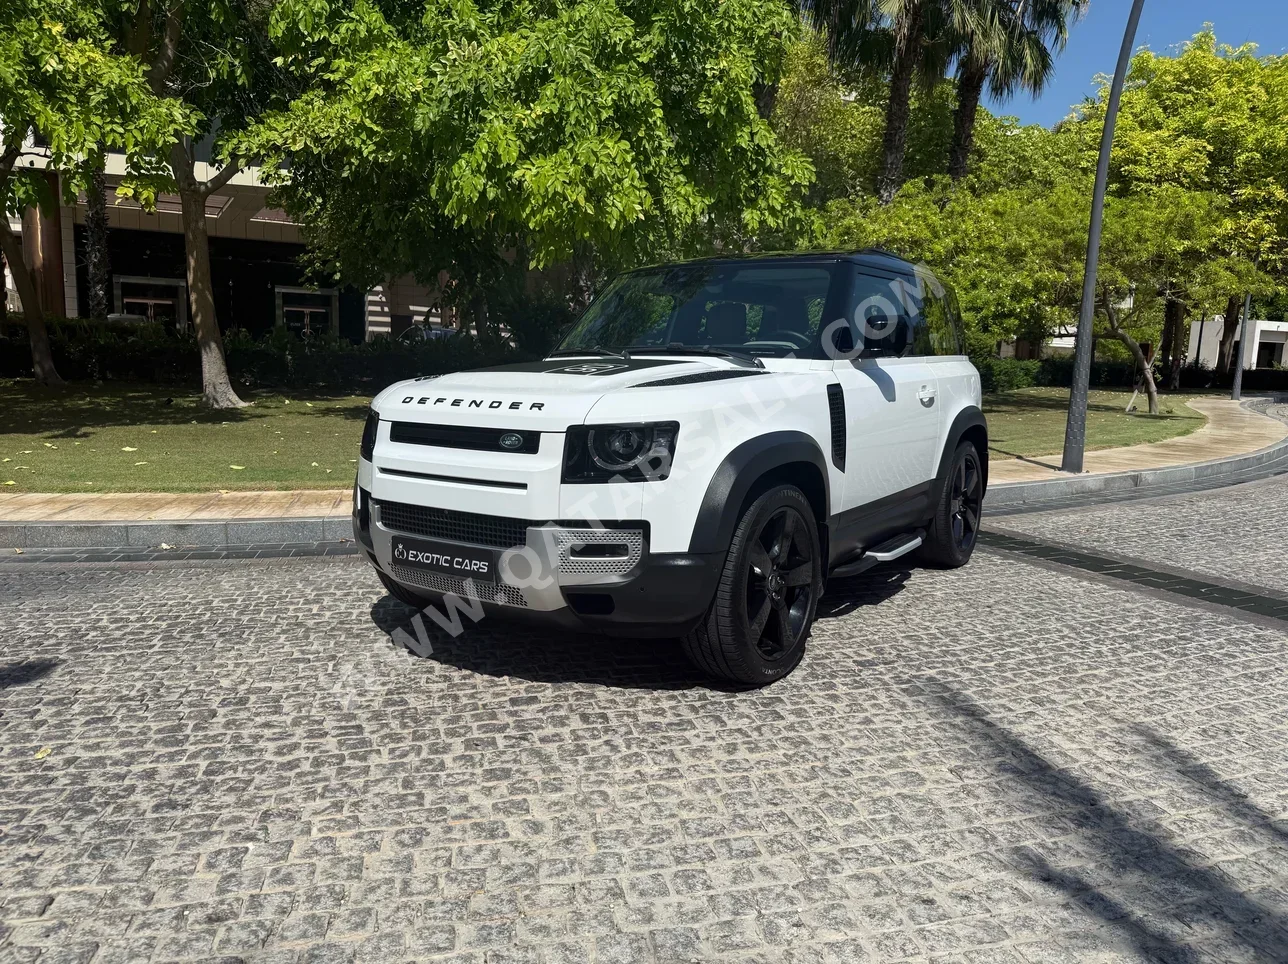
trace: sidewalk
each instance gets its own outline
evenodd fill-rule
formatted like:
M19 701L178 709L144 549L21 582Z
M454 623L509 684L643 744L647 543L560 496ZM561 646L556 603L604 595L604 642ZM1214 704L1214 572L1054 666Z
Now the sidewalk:
M0 548L157 546L161 544L211 546L321 542L351 538L351 493L350 489L182 494L128 493L0 493ZM989 507L1073 499L1081 495L1232 475L1288 456L1288 423L1227 399L1203 397L1188 402L1210 421L1189 436L1162 442L1087 453L1085 475L1071 476L1058 472L1058 458L990 461ZM1263 409L1271 403L1261 398L1254 403Z
M1189 406L1207 417L1207 423L1191 434L1161 442L1087 452L1084 459L1084 473L1095 475L1141 471L1211 461L1255 452L1273 445L1288 437L1288 425L1226 398L1200 397L1186 401ZM1007 483L1030 482L1070 478L1059 471L1060 455L1026 459L993 460L989 465L989 487Z

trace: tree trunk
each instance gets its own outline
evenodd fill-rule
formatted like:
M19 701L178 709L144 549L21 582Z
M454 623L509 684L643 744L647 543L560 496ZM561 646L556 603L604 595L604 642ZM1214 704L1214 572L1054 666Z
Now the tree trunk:
M50 343L41 305L34 280L23 258L21 245L9 227L7 217L0 213L0 247L9 265L22 305L30 342L35 380L40 384L54 386L65 385L54 365Z
M0 326L8 321L8 305L6 271L6 260L2 248L0 248Z
M1141 347L1132 336L1120 328L1114 327L1109 331L1110 336L1115 338L1126 346L1142 372L1148 398L1149 414L1158 416L1159 412L1157 389L1153 376L1150 360L1146 358Z
M91 173L87 189L87 208L85 224L86 263L88 279L88 313L91 318L105 318L111 311L110 292L110 259L108 249L108 224L106 208L106 186L102 158Z
M978 110L988 73L988 64L972 60L963 66L959 73L953 139L950 150L948 171L954 181L960 180L968 174L971 151L973 147L974 131Z
M171 164L180 196L186 255L186 273L193 324L197 338L202 364L203 404L216 409L240 408L245 405L231 386L214 305L205 214L205 195L196 185L192 172L192 165L182 144L175 144L171 152Z
M1165 303L1164 321L1162 327L1159 350L1158 354L1164 371L1170 371L1175 340L1175 323L1174 318L1175 310L1180 304L1169 297Z
M881 166L877 186L878 199L883 206L890 204L902 183L910 110L911 88L921 54L921 33L923 16L921 0L913 0L899 27L890 86L890 96L886 113Z
M776 83L764 83L758 82L753 85L753 96L756 103L758 115L767 122L772 119L780 86Z
M1217 373L1222 378L1228 375L1231 370L1231 356L1234 340L1238 333L1241 307L1241 299L1236 295L1232 295L1228 299L1219 346Z
M1188 333L1185 325L1188 309L1184 303L1174 298L1166 303L1165 326L1170 332L1170 357L1166 359L1164 369L1167 374L1169 391L1179 390L1181 373L1185 363L1188 350Z

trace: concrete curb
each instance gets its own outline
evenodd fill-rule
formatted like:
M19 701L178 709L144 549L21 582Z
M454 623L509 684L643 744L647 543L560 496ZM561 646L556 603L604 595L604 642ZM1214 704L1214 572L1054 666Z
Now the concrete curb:
M75 523L41 522L0 524L0 548L44 548L157 547L161 545L215 547L333 542L353 537L350 517L334 518L289 518L182 521Z
M1068 499L1076 496L1107 494L1129 490L1213 480L1267 466L1282 460L1288 463L1288 437L1279 442L1254 452L1211 461L1129 472L1098 475L1071 476L1066 478L1028 482L1004 483L989 487L984 507L993 509ZM1243 407L1262 412L1281 400L1275 397L1248 399Z

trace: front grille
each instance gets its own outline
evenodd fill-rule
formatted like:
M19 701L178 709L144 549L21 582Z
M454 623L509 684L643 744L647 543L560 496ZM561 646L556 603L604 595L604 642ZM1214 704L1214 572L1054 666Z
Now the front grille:
M509 549L526 544L526 530L532 523L527 520L446 510L439 508L381 501L376 503L379 513L379 522L386 528L413 535L504 549Z
M521 431L502 429L400 422L392 422L390 428L390 440L397 443L414 444L466 450L534 454L539 451L541 432L527 430ZM503 438L510 444L502 444Z
M467 587L466 580L449 575L393 564L389 567L397 581L442 593L452 593L467 598L476 598L483 601L516 607L526 607L527 603L519 589L511 586L473 581Z

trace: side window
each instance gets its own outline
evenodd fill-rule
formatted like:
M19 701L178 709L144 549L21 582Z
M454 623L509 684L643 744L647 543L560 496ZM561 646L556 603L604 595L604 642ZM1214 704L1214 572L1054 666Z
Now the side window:
M908 297L904 300L911 308L913 325L911 354L919 356L961 355L964 350L955 297L931 273L919 270L914 283L908 286Z
M904 295L906 287L901 281L891 277L883 277L856 269L851 297L850 315L855 343L861 350L861 357L900 357L907 354L910 342L911 324Z

